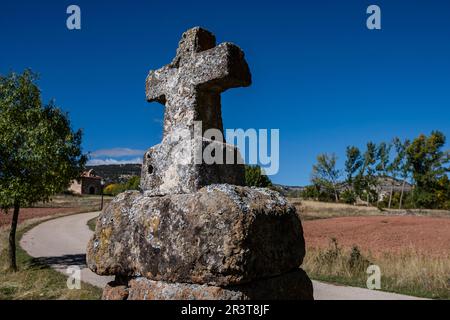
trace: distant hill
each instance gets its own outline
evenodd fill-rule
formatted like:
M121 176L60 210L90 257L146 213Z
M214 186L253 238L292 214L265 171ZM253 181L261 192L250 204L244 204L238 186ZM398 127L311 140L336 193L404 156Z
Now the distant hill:
M86 166L86 170L93 169L96 173L98 175L105 179L106 184L127 182L126 181L133 176L141 176L141 164L120 164L118 165L106 165L90 166Z
M122 183L128 181L133 176L140 176L142 164L121 164L119 165L108 165L86 166L86 170L92 169L107 182L105 184L118 183ZM290 186L278 184L274 184L274 188L276 189L285 196L292 197L299 197L306 186ZM394 191L400 191L401 189L402 181L393 179L388 177L379 178L381 193L386 193L390 191L392 184ZM405 187L405 192L411 191L412 185L406 182ZM341 183L339 187L341 191L345 190L347 187L345 183Z
M381 196L385 196L390 193L391 189L395 192L400 192L402 188L403 181L389 177L379 177L378 180L379 186L378 184L378 189ZM307 186L289 186L277 184L274 184L275 189L276 189L285 196L290 197L300 197L302 192L304 191ZM413 185L405 181L404 192L409 192L413 189ZM341 192L348 189L347 183L340 183L338 186L338 190Z
M290 186L278 184L274 184L275 189L279 191L282 195L289 197L299 197L306 187L304 186Z

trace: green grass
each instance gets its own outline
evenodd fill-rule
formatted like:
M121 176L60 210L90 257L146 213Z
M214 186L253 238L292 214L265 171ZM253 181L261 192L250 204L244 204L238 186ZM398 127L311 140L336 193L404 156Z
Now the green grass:
M67 277L61 273L54 270L46 265L41 265L34 263L33 258L26 253L18 244L17 249L17 261L19 269L16 273L8 270L7 265L8 254L7 253L7 240L8 228L3 228L0 232L1 251L0 258L0 300L11 300L24 299L35 300L66 299L83 300L87 299L92 300L101 298L102 290L86 283L81 283L81 289L69 290L66 285ZM27 221L19 225L17 232L18 243L23 234L38 224L53 218L45 218L38 221Z
M450 299L450 257L434 257L411 251L405 251L398 253L388 253L373 257L370 253L364 254L354 247L351 251L340 248L335 240L331 242L329 249L308 248L302 267L310 277L316 280L332 283L366 288L367 275L366 271L368 264L374 264L379 266L381 270L381 290L420 297L435 299Z

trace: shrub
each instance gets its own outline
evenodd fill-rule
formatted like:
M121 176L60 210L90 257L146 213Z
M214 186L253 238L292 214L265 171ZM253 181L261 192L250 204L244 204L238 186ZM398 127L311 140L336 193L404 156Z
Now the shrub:
M356 201L356 195L353 191L349 190L344 190L340 195L340 197L341 201L347 204L354 204Z
M268 187L272 186L272 182L271 181L261 168L261 167L257 165L253 166L249 165L245 165L245 181L247 186L264 187Z
M104 189L103 193L106 195L116 196L118 194L124 191L124 188L122 184L111 184L107 186Z
M353 246L351 252L350 251L350 256L348 260L348 265L350 270L356 273L358 273L365 272L369 265L370 265L370 261L367 259L362 255L358 246Z

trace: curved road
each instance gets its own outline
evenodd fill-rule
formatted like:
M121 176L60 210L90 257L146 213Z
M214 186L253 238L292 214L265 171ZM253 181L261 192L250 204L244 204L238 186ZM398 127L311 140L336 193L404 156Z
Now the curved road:
M114 278L112 277L98 276L91 271L86 267L85 258L87 243L92 234L87 225L89 220L99 215L99 211L90 213L77 214L51 220L40 224L26 233L22 238L20 242L21 247L34 257L41 262L49 265L64 274L69 266L77 266L82 269L81 276L81 280L101 288ZM339 286L313 281L314 291L314 296L316 300L404 300L419 299L419 298L397 294L360 288L344 286Z

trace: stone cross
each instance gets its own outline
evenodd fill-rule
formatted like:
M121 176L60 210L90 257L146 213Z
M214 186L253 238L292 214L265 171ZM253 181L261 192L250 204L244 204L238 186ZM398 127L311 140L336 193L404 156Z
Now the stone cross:
M186 155L179 151L193 145L198 146L203 149L213 141L203 139L199 141L192 138L178 137L181 131L194 133L194 123L198 121L202 123L202 134L209 129L219 129L223 134L223 127L221 113L221 93L230 88L249 86L251 82L251 74L241 49L235 45L227 42L216 45L215 35L201 28L195 27L183 33L175 57L171 63L155 71L150 71L146 80L146 97L149 102L158 102L165 105L164 126L164 135L161 143L149 149L144 157L141 182L141 189L149 195L158 195L195 192L203 186L216 183L243 184L244 174L243 165L211 164L197 164L193 162L191 155ZM239 157L237 149L233 146L223 144L222 149ZM189 161L180 164L180 159Z
M251 82L251 75L243 53L239 47L230 43L222 43L216 46L216 40L214 35L208 31L201 28L195 27L183 33L176 55L172 62L158 70L149 72L146 82L146 97L149 102L157 101L165 105L164 128L164 136L179 128L191 128L194 121L202 121L203 130L214 128L223 131L221 112L220 94L230 88L249 86Z

